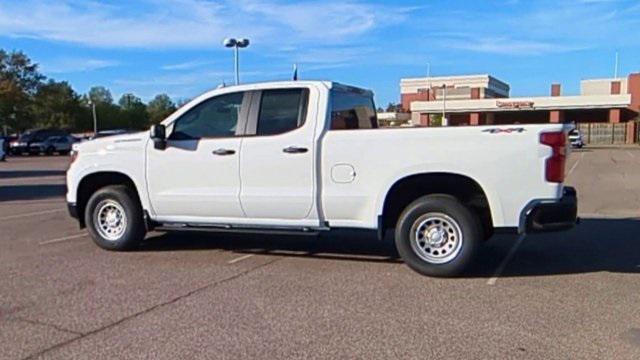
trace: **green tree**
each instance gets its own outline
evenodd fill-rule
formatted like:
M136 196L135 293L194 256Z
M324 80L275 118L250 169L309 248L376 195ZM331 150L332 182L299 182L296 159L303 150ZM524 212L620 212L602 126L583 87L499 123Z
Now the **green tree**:
M167 94L160 94L155 96L153 100L148 103L147 110L149 114L149 119L152 124L157 124L168 116L176 110L176 106Z
M442 114L432 114L430 118L430 122L429 126L433 127L437 127L442 126Z
M53 127L75 129L83 112L81 107L80 98L67 82L57 82L53 80L49 80L48 82L39 86L35 94L33 103L32 112L38 126L47 127Z
M147 111L147 107L140 98L130 93L122 95L118 102L121 109L121 122L124 127L131 129L145 129L149 124L149 114Z
M182 98L178 100L176 104L178 109L190 102L193 99L186 98Z
M401 112L402 110L401 105L399 104L390 103L387 105L386 112Z
M93 86L89 91L87 96L89 100L96 104L113 104L113 98L109 90L102 86Z
M21 131L33 126L34 119L31 113L31 108L33 97L44 77L38 71L38 65L31 62L31 60L22 52L8 52L0 49L0 125L6 126L15 131Z

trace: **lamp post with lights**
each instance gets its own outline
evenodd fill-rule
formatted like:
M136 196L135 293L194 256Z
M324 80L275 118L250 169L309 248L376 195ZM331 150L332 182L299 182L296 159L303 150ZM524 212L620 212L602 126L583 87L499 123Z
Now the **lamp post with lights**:
M236 39L234 38L226 38L223 42L224 46L228 48L234 48L234 60L235 80L235 84L238 85L239 83L239 48L244 48L248 47L249 43L249 39L243 38Z

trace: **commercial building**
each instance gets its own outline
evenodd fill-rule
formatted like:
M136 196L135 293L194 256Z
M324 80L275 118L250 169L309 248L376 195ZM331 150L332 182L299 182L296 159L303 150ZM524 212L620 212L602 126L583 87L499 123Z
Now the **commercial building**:
M640 112L640 74L630 74L627 78L581 80L580 95L563 97L560 84L551 84L549 96L513 98L509 96L510 88L508 84L489 75L481 75L411 78L400 80L402 109L411 113L412 123L424 126L433 126L437 121L449 126L548 123L574 123L581 128L592 128L591 124L622 124L608 127L620 129L624 128L624 142L635 142L637 138L636 122L630 121L637 118ZM445 121L441 120L443 113Z

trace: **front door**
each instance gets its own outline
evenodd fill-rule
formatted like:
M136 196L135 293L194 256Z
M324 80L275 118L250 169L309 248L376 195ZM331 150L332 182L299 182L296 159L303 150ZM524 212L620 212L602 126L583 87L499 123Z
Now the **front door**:
M317 218L314 208L315 200L314 194L315 154L314 144L315 122L307 119L313 119L315 113L308 116L310 88L291 88L289 89L266 90L254 93L247 128L248 136L243 138L241 150L240 169L242 181L240 198L243 209L249 219L303 220Z
M220 95L206 99L189 110L174 122L164 150L155 149L150 141L148 146L147 179L151 204L157 218L162 221L211 221L217 218L243 218L244 214L239 202L240 183L239 164L240 154L240 129L243 122L243 104L244 92Z

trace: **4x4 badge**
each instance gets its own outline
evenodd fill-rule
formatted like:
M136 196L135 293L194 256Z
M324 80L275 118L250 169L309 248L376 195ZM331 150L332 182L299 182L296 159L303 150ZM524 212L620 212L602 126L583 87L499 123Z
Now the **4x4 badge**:
M494 128L482 130L482 132L486 132L491 134L508 133L514 133L512 132L521 133L527 130L523 129L525 128L519 127L517 128Z

